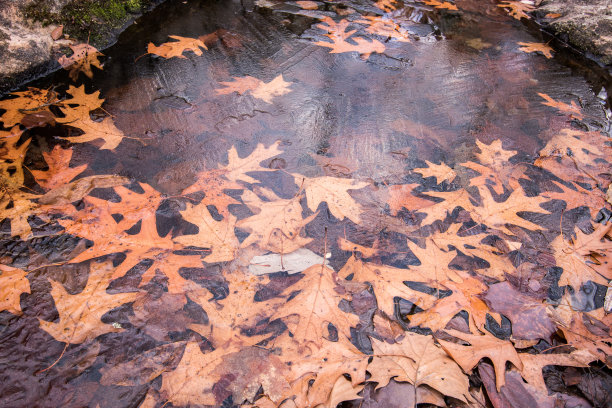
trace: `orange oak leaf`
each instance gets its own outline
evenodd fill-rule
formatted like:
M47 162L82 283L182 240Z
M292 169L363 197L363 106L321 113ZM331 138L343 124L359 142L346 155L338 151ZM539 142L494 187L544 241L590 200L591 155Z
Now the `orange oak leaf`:
M420 260L420 265L409 267L413 271L413 277L415 273L419 273L419 279L412 279L421 282L425 282L437 285L441 282L450 280L458 283L462 283L462 278L455 270L447 267L457 255L455 251L446 251L437 246L431 239L426 239L423 247L407 239L408 249Z
M430 308L434 303L436 299L434 296L411 289L403 282L408 281L420 281L411 269L401 269L388 266L364 262L359 260L352 256L338 273L339 277L345 279L352 274L352 281L358 282L369 283L372 287L377 300L378 308L389 316L393 316L395 308L395 297L399 297L409 301L424 309Z
M577 290L588 280L607 286L609 280L612 279L612 268L610 268L610 254L612 254L612 240L606 237L612 228L612 224L610 222L607 226L600 224L596 230L590 234L585 234L578 230L576 233L576 237L568 242L560 235L551 242L550 246L554 252L557 266L561 267L563 271L559 281L559 286L568 285L573 287Z
M87 164L72 168L69 167L73 152L71 148L67 149L63 149L57 144L50 153L43 152L43 156L49 168L47 171L33 170L31 172L38 184L46 190L50 190L64 184L68 183L87 168Z
M429 196L443 199L445 201L439 202L433 202L433 204L429 206L421 208L419 211L425 213L426 217L422 220L422 224L429 224L436 220L444 218L457 207L461 207L467 211L472 211L475 207L472 201L472 198L466 189L459 189L459 190L444 192L427 192L427 196Z
M455 330L444 330L448 334L471 344L471 346L465 346L439 339L438 340L442 347L461 367L466 373L470 373L482 358L487 357L492 361L495 370L496 382L496 387L498 391L505 383L506 362L509 361L520 370L523 370L523 365L511 342L498 339L491 335L478 335L468 334Z
M207 45L198 38L183 37L175 35L172 35L168 37L177 41L171 41L164 43L159 46L155 46L153 42L148 44L147 53L156 55L167 59L175 57L180 58L188 58L183 55L186 51L192 51L195 55L200 56L202 55L202 51L200 48L207 50Z
M389 205L390 213L395 216L403 207L410 211L414 211L433 206L435 203L434 201L419 197L412 194L413 190L421 186L420 184L412 183L414 184L398 185L393 185L388 187L389 197L387 201Z
M518 151L503 149L502 142L500 139L495 140L488 145L476 139L476 144L480 151L480 153L475 153L480 163L494 169L501 169L507 166L510 158L516 155Z
M518 190L514 190L505 201L501 202L496 201L488 190L479 187L483 205L474 207L470 212L472 217L476 222L484 224L490 227L503 227L507 224L513 224L528 229L540 229L540 226L518 215L519 212L526 212L541 213L543 210L540 205L549 200L541 196L530 197L526 200L524 195Z
M426 5L432 6L439 9L458 10L457 6L447 1L429 0L423 0Z
M100 139L104 141L99 149L106 149L113 150L120 144L124 137L123 133L116 127L110 117L106 117L100 121L95 121L91 119L90 112L101 107L104 99L99 98L99 90L90 94L85 94L85 86L83 85L77 89L71 85L67 92L72 98L65 101L61 109L65 116L64 118L57 118L56 122L80 129L84 133L78 136L64 137L72 143L82 143Z
M81 72L89 78L93 78L93 74L92 67L95 67L101 70L102 66L99 59L103 54L99 52L96 48L88 44L81 43L83 44L69 45L73 52L71 56L62 55L58 60L59 64L65 69L70 71L69 76L74 81L78 80L78 76Z
M124 253L126 257L114 270L113 279L123 276L132 268L146 258L154 262L143 275L141 284L147 284L158 269L168 277L168 290L172 293L182 293L185 280L179 274L180 267L202 267L200 255L178 255L173 252L184 247L175 244L170 236L160 237L157 232L155 213L157 208L154 197L160 194L146 185L141 184L144 191L141 195L125 188L118 188L117 192L123 200L117 203L90 197L85 198L85 207L73 216L73 220L58 220L68 233L93 241L94 245L82 252L69 262L76 263L114 253ZM139 224L139 231L135 234L131 234L126 231ZM118 221L111 215L125 213L125 217Z
M363 16L361 20L355 20L355 22L367 25L366 32L383 37L395 39L400 42L410 42L409 32L389 18L384 16Z
M438 164L432 163L426 160L427 168L417 168L413 169L414 172L419 173L425 178L431 177L435 177L437 184L447 181L452 182L457 175L454 170L449 167L444 163Z
M368 40L364 38L351 36L357 31L355 30L346 31L350 23L348 20L344 19L337 23L329 17L325 17L316 27L329 32L324 35L331 39L331 42L323 41L319 41L314 44L329 48L331 53L358 52L364 58L368 58L372 52L381 53L385 52L385 45L375 39Z
M529 19L531 18L527 13L535 10L535 7L531 5L518 1L504 1L497 6L508 10L508 13L514 18L518 20L522 18Z
M522 46L518 49L526 53L539 52L543 54L548 59L552 58L552 52L554 51L549 45L544 43L528 42L518 42L518 45Z
M202 307L209 319L209 325L193 324L188 327L204 336L216 347L222 347L230 343L245 346L254 345L271 336L267 334L249 336L245 334L244 330L251 328L260 321L268 317L277 305L284 302L283 297L277 297L263 301L255 301L255 297L258 290L269 282L268 276L252 276L239 269L225 274L229 292L226 298L216 301L212 300L212 294L207 290L196 285L192 282L186 286L185 292L190 299Z
M347 339L339 338L338 342L333 342L325 340L318 346L311 344L306 347L290 339L283 338L284 346L280 358L290 365L291 372L288 377L292 386L293 400L298 407L306 406L331 408L337 406L332 404L337 403L342 395L351 395L362 388L361 384L365 381L367 364L369 356L363 354ZM338 381L344 378L344 374L350 374L350 380L344 384L346 388L342 391L337 388ZM290 394L283 397L290 398Z
M77 294L70 294L59 282L51 281L51 294L55 302L55 306L59 314L59 322L50 322L39 319L40 327L58 341L73 344L78 344L93 339L102 334L123 331L120 327L102 322L101 317L113 309L123 304L135 301L141 294L137 292L108 294L107 288L111 280L113 267L110 262L103 263L91 263L89 275L85 288Z
M487 320L487 314L492 316L501 325L501 317L496 313L492 312L484 301L480 297L487 291L487 286L479 280L471 277L463 272L461 277L463 281L459 284L449 281L442 282L444 287L451 290L452 295L438 299L433 306L424 311L409 316L411 327L425 327L429 328L433 331L444 329L450 320L458 313L463 310L469 314L468 324L472 330L483 330Z
M230 94L236 92L241 95L248 92L255 98L260 99L267 103L272 103L272 99L275 97L284 95L292 91L289 88L292 82L285 82L281 74L268 83L266 83L256 78L248 76L244 77L237 77L231 82L219 82L226 88L217 89L216 93L220 95Z
M253 192L246 190L242 196L243 202L253 211L258 213L237 222L236 226L250 232L249 236L241 243L241 247L246 247L252 244L256 244L262 249L278 253L290 253L302 247L311 242L313 238L305 238L300 234L303 228L316 217L318 213L313 214L306 218L302 218L302 208L299 202L299 196L291 199L282 199L276 196L272 191L268 190L266 196L270 201L263 201Z
M322 202L326 202L331 213L335 217L340 220L347 218L357 224L361 222L361 206L349 195L348 190L362 189L370 184L367 182L360 182L353 179L345 179L326 176L314 178L308 178L299 174L292 174L297 185L305 191L308 208L314 213Z
M21 315L22 313L20 302L20 296L24 293L30 293L30 285L29 281L26 277L27 273L21 269L15 268L0 264L0 311L7 311L16 315Z
M197 178L194 184L184 189L181 193L184 195L200 191L203 191L205 195L201 202L202 204L215 206L217 210L222 216L229 216L229 205L235 204L239 204L239 201L224 193L224 190L233 189L244 189L242 185L224 178L225 171L217 169L203 171L197 174Z
M544 392L549 392L545 383L542 372L543 368L547 366L561 366L584 367L588 367L590 361L584 361L582 354L586 354L579 351L567 354L560 353L550 354L540 354L518 353L523 365L521 372L521 376L532 386ZM591 358L586 359L590 360Z
M376 389L386 386L393 377L396 381L412 383L416 388L427 386L443 394L465 402L471 401L468 377L462 372L460 367L439 347L435 344L433 336L406 332L403 338L393 344L372 339L373 357L367 369L372 374L368 381L377 382ZM417 400L416 403L423 402Z
M27 91L23 91L11 93L12 98L0 101L0 109L6 111L0 116L0 120L3 124L5 128L10 128L20 123L26 115L44 112L50 115L49 107L58 102L58 95L53 91L30 87Z
M224 175L228 180L236 182L241 181L248 183L257 183L257 180L247 175L248 172L261 172L274 171L276 170L260 166L260 163L282 153L279 148L280 142L278 141L267 148L262 144L258 144L252 153L244 158L240 158L234 146L228 151L228 164L224 166L219 165L219 169L225 172Z
M221 347L203 354L197 342L188 342L179 364L173 371L162 373L162 382L160 393L168 402L178 406L201 405L215 406L219 404L213 393L213 387L220 378L215 372L215 368L222 363L227 354L239 351L239 348L230 344L228 347Z
M557 187L562 190L561 192L549 191L542 193L542 196L551 199L566 201L566 211L585 206L588 207L592 217L595 217L600 210L605 207L609 207L609 203L606 202L603 194L601 194L596 190L587 190L575 183L569 183L570 187L553 180L552 183Z
M537 94L547 102L542 102L542 104L552 107L579 120L582 120L583 116L581 112L580 107L573 101L569 104L564 103L559 101L556 101L548 95L544 93L539 93Z
M359 319L356 315L343 312L337 307L342 298L335 289L336 285L334 278L335 273L329 268L323 265L313 265L302 273L306 276L286 290L286 292L300 290L300 292L285 304L279 307L271 319L283 319L289 327L295 340L301 344L312 342L320 347L326 336L323 335L327 330L328 324L332 323L336 328L340 337L345 338L350 338L350 328L356 325ZM297 322L289 317L297 316Z
M239 247L239 243L234 233L234 228L236 224L236 217L231 214L219 221L214 219L206 206L201 204L195 205L188 204L186 209L180 212L185 220L197 226L199 230L197 234L189 235L184 235L174 238L174 241L184 245L209 249L213 252L202 259L210 263L229 261L235 258L235 250Z
M605 157L605 153L602 149L606 150L605 143L605 138L599 131L587 132L571 129L561 129L559 134L553 137L539 153L540 158L534 162L539 166L542 158L555 156L560 157L568 157L573 160L575 166L588 165L592 165L597 166L596 160Z

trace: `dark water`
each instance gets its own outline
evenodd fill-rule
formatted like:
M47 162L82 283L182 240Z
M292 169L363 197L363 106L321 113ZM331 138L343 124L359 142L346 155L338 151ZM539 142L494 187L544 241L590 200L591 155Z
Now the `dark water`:
M561 51L554 59L518 50L517 42L546 42L534 30L511 18L492 1L457 1L460 12L446 12L408 3L394 15L411 42L384 41L385 51L362 59L356 52L335 54L313 42L324 40L323 32L313 27L318 22L291 5L234 1L168 1L125 32L115 46L104 52L104 70L85 83L89 92L100 89L106 111L127 138L113 151L97 149L95 143L75 144L71 167L87 163L89 174L116 174L150 185L166 196L177 196L195 181L198 172L226 163L228 150L234 145L241 157L250 154L260 142L268 146L279 140L283 160L267 165L281 167L285 172L263 173L257 178L281 197L290 198L298 191L288 173L360 179L379 187L397 184L420 183L419 191L447 191L466 186L468 178L438 184L408 170L426 167L425 160L458 169L459 164L475 159L477 139L488 145L499 139L504 149L517 151L512 163L531 163L559 130L568 126L568 117L543 104L539 92L564 102L578 101L585 119L573 125L584 130L610 131L604 90L611 85ZM0 312L0 405L8 407L58 406L138 407L151 387L159 389L161 378L133 386L100 385L100 367L134 357L165 342L187 340L194 333L167 323L178 315L193 322L204 323L203 310L187 306L159 318L167 333L161 340L131 321L134 313L127 305L114 310L103 320L121 322L126 331L102 336L93 350L90 343L70 346L56 367L38 374L58 358L65 346L39 328L37 319L52 321L57 318L49 278L63 283L75 294L85 286L87 266L70 264L30 271L31 295L21 295L22 316ZM305 232L315 240L307 247L320 255L326 247L332 254L331 265L338 270L350 255L327 245L348 232L353 242L370 246L376 237L398 251L384 256L383 263L401 266L418 263L398 237L395 222L412 226L411 212L390 218L386 205L370 193L354 192L364 206L362 226L338 222L322 211ZM66 261L80 239L63 234L57 224L37 227L37 219L30 219L35 236L27 241L10 236L8 223L4 220L2 248L3 263L25 269ZM281 75L290 84L290 92L273 98L271 104L246 94L218 95L219 83L247 75L269 82ZM212 33L202 57L188 52L185 59L166 59L144 54L149 41L159 45L173 35L197 38ZM28 130L33 142L25 163L32 168L43 168L41 151L47 151L66 130L57 127ZM159 232L194 233L178 214L184 204L166 200L157 211ZM190 278L207 280L206 287L221 300L226 290L217 265L206 265L206 269L194 272ZM35 84L64 92L70 81L63 71ZM366 0L346 4L361 14L379 12ZM321 11L336 18L348 9L327 2ZM551 208L554 215L541 222L558 232L560 210ZM120 291L138 285L138 279L128 277L115 285ZM113 200L112 192L105 190L91 194ZM147 267L146 261L130 273L135 276ZM26 186L35 186L34 180L26 175Z

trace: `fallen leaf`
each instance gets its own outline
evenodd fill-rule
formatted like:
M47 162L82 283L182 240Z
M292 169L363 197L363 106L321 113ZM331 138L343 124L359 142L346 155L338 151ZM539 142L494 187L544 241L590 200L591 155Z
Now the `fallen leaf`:
M20 301L21 294L26 293L31 293L29 280L26 277L28 273L20 269L0 264L0 312L7 311L16 315L21 315L22 311Z
M164 43L159 46L155 46L152 42L148 44L147 53L156 55L167 59L175 57L180 58L188 58L183 55L186 51L192 51L195 55L200 56L202 55L202 51L200 48L207 50L207 46L200 39L196 38L183 37L175 35L171 35L168 37L177 41L173 41Z
M303 344L309 342L320 346L326 337L327 325L331 322L337 329L338 335L350 339L350 328L356 325L359 320L356 315L346 313L337 308L342 297L335 290L336 284L333 277L334 271L322 265L314 265L303 272L304 277L287 290L293 291L300 290L300 292L275 312L271 319L284 319L289 327L296 341ZM288 318L292 316L298 316L298 322L290 322Z
M415 189L421 186L420 184L412 183L413 184L399 185L393 185L388 187L389 198L388 198L387 203L389 207L391 215L397 215L402 208L405 208L410 211L416 211L433 206L435 203L434 201L419 197L412 194Z
M531 18L527 13L535 10L535 7L531 5L518 1L504 1L497 6L508 10L509 15L518 20L522 18L529 19Z
M226 88L216 89L216 93L220 95L230 94L236 92L241 95L248 92L255 98L260 99L267 103L272 103L272 99L278 96L282 96L292 91L288 87L293 83L284 81L284 80L281 74L271 81L267 83L255 78L249 76L236 78L231 82L219 82Z
M11 93L12 98L0 101L0 109L6 110L0 117L0 121L2 121L5 128L11 128L19 124L26 115L36 113L51 113L48 108L59 101L57 95L54 91L45 90L31 87L27 91L23 91Z
M518 49L526 53L539 52L543 54L548 59L552 58L552 52L554 51L551 47L544 43L526 42L518 42L518 45L522 46Z
M539 93L537 94L547 102L542 102L542 104L552 107L579 120L584 119L582 114L579 106L573 100L569 105L560 101L556 101L548 95L544 93Z
M445 163L437 164L432 163L426 160L427 168L417 168L413 169L413 171L421 174L424 178L435 177L437 184L447 181L452 182L457 175L454 170L447 166Z
M117 307L135 300L140 296L139 292L110 294L106 291L111 279L113 266L111 262L91 263L89 275L85 288L79 293L72 295L58 281L50 281L52 287L51 294L55 302L55 307L60 315L57 323L39 319L40 327L60 342L74 344L79 344L106 333L123 331L122 329L101 321L102 316Z
M420 307L425 309L431 307L434 303L436 297L409 288L404 282L411 280L417 280L411 269L401 269L388 266L364 262L359 260L352 256L338 273L339 277L345 279L352 274L352 281L357 282L370 283L372 287L377 300L378 308L389 316L394 316L395 312L395 297L399 297L412 302Z
M74 168L69 167L73 152L71 148L67 149L63 149L57 144L50 153L43 152L43 156L49 168L47 171L32 170L31 172L40 186L47 190L53 189L61 185L69 183L74 178L81 173L87 168L87 163Z
M370 258L374 256L378 253L378 248L370 248L359 245L351 242L339 236L338 241L338 245L340 249L345 251L360 252L364 258Z
M361 182L351 179L338 178L326 176L315 178L308 178L299 174L292 174L297 185L305 191L308 208L314 213L322 202L326 202L331 213L335 217L339 220L346 218L357 224L361 222L361 206L348 194L348 190L362 189L370 184L366 182Z
M329 17L325 17L316 27L328 32L324 35L331 39L331 42L323 41L314 42L315 44L324 47L330 48L330 53L358 52L364 58L368 58L372 52L382 53L386 50L384 44L375 39L368 40L362 37L356 37L352 36L357 30L346 31L350 23L349 21L344 19L337 23Z
M404 338L393 344L372 339L373 357L367 368L371 375L368 381L377 382L377 389L389 384L390 380L410 382L417 389L423 386L428 386L444 395L466 402L471 400L468 389L469 385L468 378L457 364L441 349L435 344L432 336L427 336L414 333L406 332ZM417 399L417 404L422 402Z
M103 54L99 52L96 48L88 44L83 44L69 45L73 52L71 56L62 55L58 60L59 64L65 69L70 71L69 75L72 81L77 81L79 73L83 73L89 78L93 78L93 74L92 67L95 67L101 70L102 66L99 59Z
M502 282L492 285L490 285L484 298L486 302L493 311L503 314L512 322L512 334L513 338L522 339L543 339L548 341L552 335L556 332L556 326L548 315L546 305L536 299L519 292L507 282Z
M235 250L239 247L239 243L234 234L234 228L236 224L236 217L231 214L220 221L215 220L211 215L207 207L201 204L195 205L188 204L186 209L180 212L185 220L197 226L199 230L197 234L189 235L183 235L175 238L174 241L184 245L209 249L213 252L202 259L210 263L229 261L235 258Z
M302 217L302 208L299 202L299 196L291 199L279 199L271 190L267 196L273 200L264 202L254 193L248 190L242 194L243 202L253 211L258 213L235 223L237 227L247 230L250 234L241 244L242 248L256 243L262 249L284 254L293 252L311 242L312 238L305 238L301 233L305 226L316 217L317 213L305 218Z
M509 361L520 370L524 367L512 344L508 341L500 340L490 335L476 335L463 333L456 330L446 330L447 333L454 337L470 343L472 346L463 346L451 342L438 339L442 347L466 373L470 373L482 358L487 357L492 361L495 370L496 386L498 392L505 383L506 362Z

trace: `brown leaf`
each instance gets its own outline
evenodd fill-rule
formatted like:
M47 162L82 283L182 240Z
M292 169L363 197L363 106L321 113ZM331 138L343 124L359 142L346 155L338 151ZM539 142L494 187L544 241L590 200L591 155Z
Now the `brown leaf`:
M506 361L510 361L516 367L520 370L524 367L511 342L497 339L491 335L475 335L463 333L455 330L446 330L446 332L452 336L470 343L472 346L463 346L443 340L438 340L442 347L461 367L467 373L471 373L472 368L474 368L482 358L487 357L492 361L495 369L496 387L498 392L505 382Z
M317 345L321 344L327 336L323 334L327 332L327 326L330 322L337 328L339 336L350 338L350 328L356 325L359 320L356 315L345 313L337 307L342 298L335 289L336 284L333 276L335 272L324 265L315 265L302 272L305 276L294 285L288 288L285 292L290 293L297 290L301 291L284 305L275 312L271 319L285 319L296 341L300 343L312 342ZM298 317L298 323L289 322L289 317L294 315Z
M31 173L35 178L37 183L46 190L50 190L61 185L68 183L87 168L87 164L82 165L74 168L69 167L73 152L71 148L67 149L63 149L57 144L50 153L43 152L43 156L49 168L47 171L32 170Z
M289 88L292 82L285 82L281 74L268 83L266 83L256 78L248 76L244 77L236 77L233 82L221 82L220 84L226 87L225 88L217 89L215 93L222 95L229 94L235 92L241 95L248 92L255 98L260 99L267 103L272 103L272 99L277 96L282 96L292 91Z
M156 55L167 59L175 57L180 58L188 58L183 55L186 51L192 51L196 56L201 56L202 52L200 48L207 50L207 46L200 39L196 38L183 37L175 35L171 35L168 37L177 41L173 41L164 43L159 46L155 46L152 42L148 44L147 53Z
M544 43L526 42L518 42L518 45L522 45L519 50L527 53L538 52L542 53L548 59L552 58L552 54L553 50L551 47Z
M531 17L526 13L535 10L534 6L518 1L504 1L497 6L503 8L508 9L508 13L515 19L520 20L521 18L530 19Z
M92 66L101 70L102 66L99 59L103 54L99 52L96 48L88 44L77 44L69 46L73 50L73 54L69 57L62 55L58 60L59 64L65 69L70 71L69 76L74 81L78 80L78 76L81 72L89 78L93 78Z
M357 259L353 255L338 273L338 277L346 279L349 275L353 275L352 280L356 282L368 282L372 285L377 301L379 309L384 312L389 316L393 316L395 308L394 298L399 297L412 302L418 306L424 308L428 308L432 306L436 297L412 289L405 285L403 281L414 280L422 280L416 278L412 270L395 268L389 266L366 263Z
M393 185L388 187L389 197L387 202L389 205L390 213L395 216L403 207L410 211L414 211L433 206L436 202L413 195L412 192L415 188L420 187L420 184L414 184L400 185Z
M39 203L51 206L67 204L83 199L86 196L94 189L99 188L109 188L119 186L130 182L127 178L115 175L95 175L82 178L74 181L70 183L61 185L49 191L38 199Z
M338 245L341 250L355 252L360 252L364 258L370 258L374 256L378 253L378 248L370 248L359 245L351 242L339 236L338 241Z
M552 107L560 111L560 112L568 114L577 119L581 121L583 117L579 106L573 101L569 105L560 101L556 101L548 95L544 93L537 93L540 97L546 100L546 102L542 102L542 104Z
M430 0L423 0L426 5L432 6L438 9L458 10L459 9L455 5L451 3L446 1Z
M317 212L306 218L302 218L302 208L299 202L299 196L291 199L279 199L272 191L268 191L268 197L271 201L264 202L252 192L248 190L242 194L243 202L253 211L260 211L254 215L236 222L237 227L245 229L251 234L241 243L241 247L246 247L252 244L256 244L262 249L278 253L290 253L310 243L312 239L301 236L302 229L317 216Z
M355 180L331 177L327 176L315 178L308 178L299 174L292 174L295 180L295 183L305 191L308 208L315 213L319 206L322 202L326 202L331 213L335 217L340 220L347 218L357 224L361 222L361 206L348 194L348 190L360 189L370 185L366 182L359 182Z
M91 263L89 276L86 286L81 292L74 295L68 293L61 283L55 281L51 281L52 288L51 293L55 302L55 306L59 313L59 321L55 323L39 319L40 326L58 341L66 343L77 344L93 339L99 335L111 332L121 332L122 328L101 322L102 316L120 305L134 301L140 296L139 292L108 294L106 290L112 275L112 263L107 262L103 263Z
M0 109L6 110L0 117L0 121L2 121L5 128L10 128L19 124L24 117L29 114L44 112L50 113L49 106L58 102L57 94L52 91L29 87L27 91L15 92L10 95L15 98L0 100Z
M368 58L372 52L382 53L386 50L384 44L375 39L367 40L365 38L352 36L357 30L346 31L350 23L349 21L344 19L337 23L329 17L325 17L316 27L328 32L327 37L331 39L331 42L323 41L319 41L314 44L329 48L331 53L358 52L364 58Z
M197 234L180 236L175 238L174 241L184 245L209 249L213 252L204 258L204 261L211 263L229 261L235 258L235 250L239 247L239 243L234 234L234 228L236 224L236 217L231 214L220 221L214 219L205 205L194 205L188 204L186 209L180 213L185 220L197 226L199 230Z
M433 337L407 332L404 338L396 343L391 344L372 339L373 352L374 357L367 367L372 376L368 380L378 383L377 388L386 386L393 377L397 381L404 381L413 384L417 389L422 386L428 386L444 395L450 396L464 402L470 401L468 379L457 364L447 356L445 352L435 345ZM417 400L416 403L423 402Z
M548 316L546 306L541 301L525 295L517 290L507 282L502 282L490 286L484 298L486 302L492 310L502 314L509 318L512 323L512 332L513 338L524 339L540 339L549 340L552 335L556 332L556 326Z
M451 182L457 176L454 170L449 167L444 163L438 164L432 163L426 160L425 161L428 167L426 168L415 168L413 171L421 174L424 178L432 177L436 177L436 183L439 184L445 181Z
M114 385L127 386L136 386L146 384L178 364L184 350L185 342L180 340L179 342L169 343L150 349L139 354L133 359L115 364L108 364L100 369L101 374L100 383L106 386Z
M22 313L20 302L20 297L22 293L31 293L29 280L26 277L28 273L20 269L0 264L0 311L7 311L16 315L21 315Z

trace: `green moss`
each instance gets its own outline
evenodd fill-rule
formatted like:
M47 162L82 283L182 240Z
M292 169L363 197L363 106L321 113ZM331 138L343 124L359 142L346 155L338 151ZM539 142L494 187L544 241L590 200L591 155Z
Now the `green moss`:
M66 5L57 13L52 13L52 0L37 0L24 7L23 11L26 17L44 24L63 24L65 33L82 41L86 41L95 46L102 46L111 36L113 31L121 27L131 18L131 14L142 12L151 2L151 0L75 0Z

